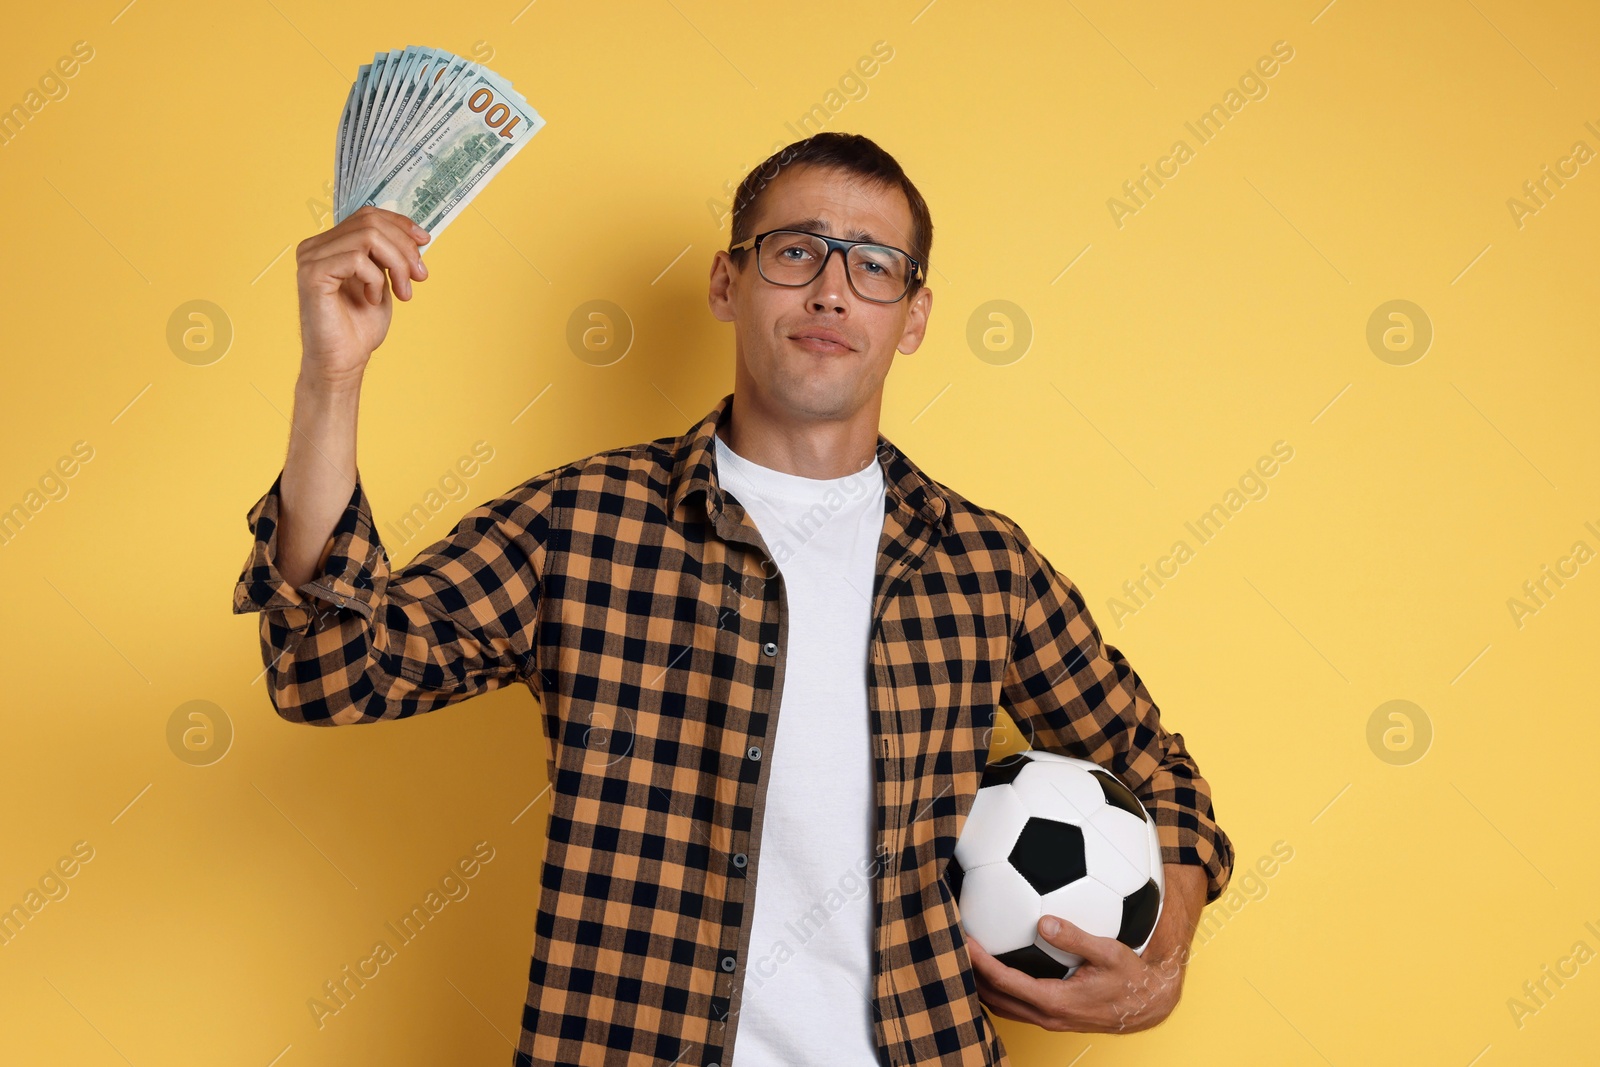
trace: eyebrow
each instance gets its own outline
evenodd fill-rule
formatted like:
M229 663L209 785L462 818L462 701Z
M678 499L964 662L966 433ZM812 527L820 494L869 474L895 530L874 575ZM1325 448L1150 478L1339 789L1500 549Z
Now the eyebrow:
M794 221L774 228L812 231L832 236L830 224L824 219L812 217ZM885 243L867 231L858 229L849 235L848 239L876 243Z

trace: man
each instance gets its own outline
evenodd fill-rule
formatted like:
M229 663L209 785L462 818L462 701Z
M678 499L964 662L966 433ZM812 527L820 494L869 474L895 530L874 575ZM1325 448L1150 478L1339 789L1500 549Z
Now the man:
M363 367L424 271L417 249L428 236L394 213L366 209L298 247L303 357L284 471L248 514L256 542L235 590L235 612L258 611L272 703L285 720L329 726L406 718L520 681L542 704L552 801L518 1064L1006 1064L1006 1052L983 1008L1058 1031L1127 1032L1158 1024L1175 1005L1199 911L1228 884L1234 850L1215 820L1209 787L1121 653L1103 642L1075 586L1056 572L1013 521L934 482L878 432L883 385L895 354L920 347L931 310L929 209L898 164L866 137L825 132L784 149L747 176L735 201L731 249L714 253L708 298L714 316L735 326L735 389L687 433L575 459L466 514L449 536L392 574L355 467L356 409ZM1070 980L1042 980L1001 964L964 936L945 872L984 767L995 711L1002 703L1039 748L1096 760L1135 790L1158 821L1168 898L1146 954L1070 926L1040 937L1088 960Z

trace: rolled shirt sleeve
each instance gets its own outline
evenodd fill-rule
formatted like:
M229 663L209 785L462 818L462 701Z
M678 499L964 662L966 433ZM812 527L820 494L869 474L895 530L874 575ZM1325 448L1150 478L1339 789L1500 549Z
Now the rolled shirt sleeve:
M1110 770L1133 790L1156 821L1163 862L1203 866L1207 880L1206 904L1218 898L1229 883L1234 861L1233 845L1215 819L1211 789L1187 750L1182 735L1163 728L1158 707L1121 651L1105 643L1076 585L1058 573L1018 527L1018 576L1025 586L1025 608L1017 626L1001 694L1006 707L1032 739L1033 747L1096 762Z
M233 613L259 612L261 649L269 696L280 717L292 722L326 726L373 722L426 712L522 680L536 693L532 653L551 478L543 475L465 514L446 538L422 550L410 564L393 573L360 478L325 547L317 574L296 589L276 569L282 472L246 515L254 541L234 589Z

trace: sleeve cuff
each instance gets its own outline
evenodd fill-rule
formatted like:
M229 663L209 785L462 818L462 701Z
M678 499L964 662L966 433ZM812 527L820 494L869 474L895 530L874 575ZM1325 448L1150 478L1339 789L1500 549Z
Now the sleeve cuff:
M1209 830L1197 829L1187 824L1194 821L1191 812L1180 812L1178 826L1163 820L1151 809L1152 816L1156 817L1162 863L1167 864L1182 864L1202 867L1206 877L1206 905L1220 897L1230 883L1234 860L1232 842L1219 827ZM1145 800L1146 807L1150 810L1150 802Z
M282 471L269 488L247 513L247 521L255 539L235 587L232 612L278 611L294 630L309 624L314 614L328 608L350 608L369 620L383 594L390 573L389 561L376 530L359 472L350 500L332 532L322 570L297 589L289 584L275 565Z

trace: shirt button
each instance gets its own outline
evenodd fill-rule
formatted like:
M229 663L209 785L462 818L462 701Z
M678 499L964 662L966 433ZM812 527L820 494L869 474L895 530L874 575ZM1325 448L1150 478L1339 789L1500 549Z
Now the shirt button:
M732 972L735 968L736 964L733 956L726 956L722 958L721 965L722 969L727 972Z
M744 868L747 864L747 856L743 853L737 853L732 857L732 861L735 866L739 868Z
M762 753L760 747L752 745L747 749L747 757L753 761L760 761Z
M764 653L768 656L776 656L778 649L777 643L768 641L763 647Z

